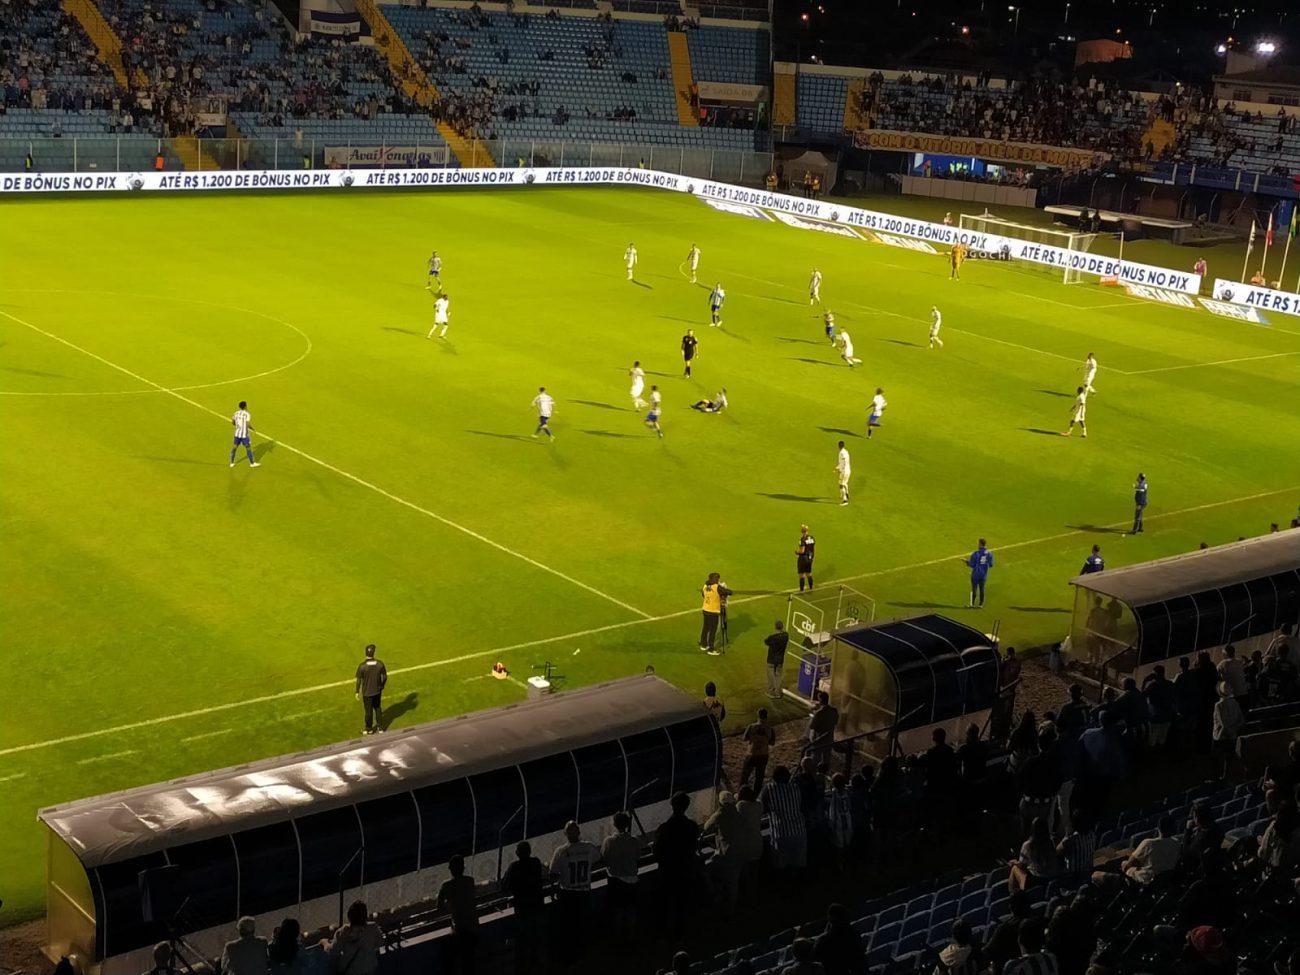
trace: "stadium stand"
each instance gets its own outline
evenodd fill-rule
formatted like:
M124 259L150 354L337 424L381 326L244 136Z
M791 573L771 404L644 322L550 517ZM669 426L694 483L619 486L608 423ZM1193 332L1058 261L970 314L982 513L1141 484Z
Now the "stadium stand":
M396 7L384 11L445 101L441 111L458 120L467 120L483 138L498 139L591 142L747 150L755 149L756 132L738 129L681 126L672 81L667 30L656 22L552 14L544 16L432 8ZM709 57L728 48L706 41ZM752 51L756 42L743 31Z
M131 95L120 88L112 70L99 59L94 45L77 19L55 6L31 0L16 0L0 7L0 32L7 40L0 48L0 81L4 94L4 111L0 116L0 169L17 171L27 168L30 153L32 170L132 170L150 168L160 147L158 123L148 112L137 107ZM168 165L176 167L178 158L163 146Z
M797 124L804 131L821 136L830 135L841 136L844 131L845 110L851 79L847 76L801 71L796 77L796 88Z
M689 47L696 80L755 85L769 85L768 70L770 57L768 32L764 30L744 30L705 25L685 32Z
M890 80L876 73L863 93L865 113L877 128L1095 149L1126 159L1137 159L1151 113L1147 103L1134 93L1102 83L1081 84L1070 80L1033 76L996 88L986 85L972 85L953 76L915 78L906 74Z
M1232 103L1221 104L1208 93L1189 91L1176 99L1162 98L1157 109L1166 121L1174 124L1175 137L1172 143L1158 153L1161 159L1194 162L1224 169L1232 168L1279 176L1289 176L1300 171L1300 119L1280 107L1275 114L1266 114L1261 110L1250 112L1236 108Z

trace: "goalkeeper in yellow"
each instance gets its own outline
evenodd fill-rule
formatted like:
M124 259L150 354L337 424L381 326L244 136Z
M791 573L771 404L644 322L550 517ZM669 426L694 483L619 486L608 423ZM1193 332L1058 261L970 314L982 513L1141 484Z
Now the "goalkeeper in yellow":
M965 245L961 243L954 244L949 253L950 265L950 279L955 280L960 280L960 268L966 258L967 249Z

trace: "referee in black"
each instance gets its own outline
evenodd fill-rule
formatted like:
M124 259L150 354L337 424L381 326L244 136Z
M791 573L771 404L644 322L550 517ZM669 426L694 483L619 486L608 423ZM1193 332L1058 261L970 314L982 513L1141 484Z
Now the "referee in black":
M364 702L365 729L364 734L373 735L382 729L381 695L387 680L386 668L382 661L376 658L376 645L370 644L365 647L365 658L357 668L355 679L356 697Z
M804 524L801 527L801 536L796 550L797 562L797 571L799 579L799 591L804 591L806 585L808 590L813 589L813 563L815 552L815 539L810 534L808 525Z
M692 375L692 364L696 355L698 340L694 334L693 329L688 329L681 341L681 348L684 361L684 376L689 379Z

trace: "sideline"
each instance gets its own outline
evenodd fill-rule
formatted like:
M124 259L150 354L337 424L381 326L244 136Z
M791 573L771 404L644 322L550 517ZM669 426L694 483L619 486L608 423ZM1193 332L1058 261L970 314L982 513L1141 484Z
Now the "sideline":
M353 686L354 680L346 679L244 699L66 736L0 749L0 757L116 734L303 695ZM642 619L621 622L469 653L390 670L390 675L413 673L503 654L523 649L571 640L632 627L695 615L700 610L694 608ZM970 553L963 551L923 561L885 568L822 583L823 588L924 568L966 557ZM1165 519L1299 491L1300 485L1190 507L1146 516L1147 522ZM1046 536L997 546L994 551L1009 551L1091 533L1083 529L1074 529ZM776 592L730 600L729 605L734 606L776 596L787 596L795 590L780 590ZM1127 520L1100 527L1121 529L1129 524ZM312 712L301 712L284 719L301 717Z

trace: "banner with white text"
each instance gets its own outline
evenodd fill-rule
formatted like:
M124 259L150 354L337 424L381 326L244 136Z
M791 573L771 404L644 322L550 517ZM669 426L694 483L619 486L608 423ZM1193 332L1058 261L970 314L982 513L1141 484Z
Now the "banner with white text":
M1263 311L1271 311L1294 316L1300 316L1300 294L1222 279L1216 279L1213 292L1214 298L1219 301L1257 309Z
M0 174L0 195L15 193L225 191L375 188L422 188L472 186L573 186L626 185L689 193L712 201L721 208L748 213L747 207L789 216L788 224L859 239L868 234L923 241L936 248L962 243L974 252L1102 277L1114 277L1126 284L1141 285L1194 295L1201 289L1199 275L1049 245L843 205L646 169L598 168L397 169L270 170L72 174ZM1300 297L1289 295L1293 308Z

